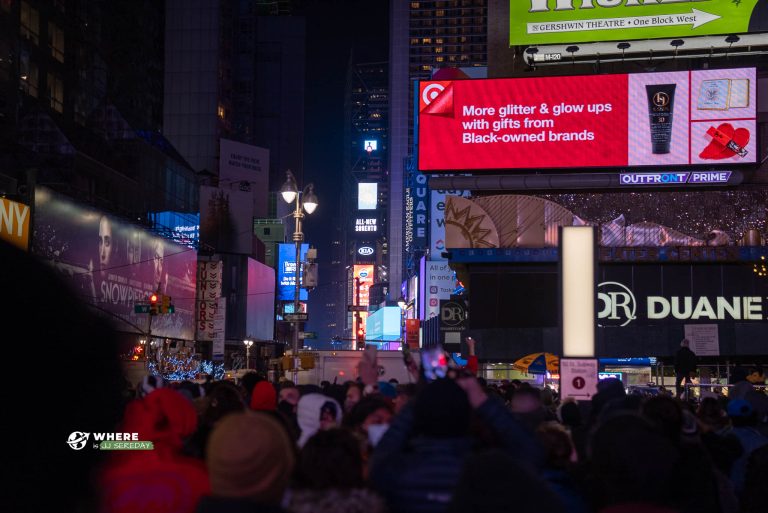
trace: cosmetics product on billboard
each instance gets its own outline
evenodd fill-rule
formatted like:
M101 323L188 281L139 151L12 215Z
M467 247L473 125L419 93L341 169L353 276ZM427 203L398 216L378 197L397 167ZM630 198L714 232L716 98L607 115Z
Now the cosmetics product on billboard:
M646 86L649 112L652 149L652 154L665 154L670 153L670 148L672 133L672 128L675 90L677 84L655 84Z
M743 159L748 153L745 147L749 143L750 133L746 128L735 128L729 123L722 123L716 128L711 125L705 134L713 139L703 150L699 155L699 158L713 160L720 160L733 157L737 155Z

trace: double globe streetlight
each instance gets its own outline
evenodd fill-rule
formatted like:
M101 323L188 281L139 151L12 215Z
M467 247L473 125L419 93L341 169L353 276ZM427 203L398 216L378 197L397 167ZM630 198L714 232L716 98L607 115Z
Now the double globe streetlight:
M291 204L295 202L295 209L292 215L295 220L295 227L293 238L296 254L295 279L294 314L299 314L300 308L301 266L301 245L304 239L304 235L302 231L302 220L304 216L302 209L308 214L312 214L318 206L318 199L314 192L313 183L308 184L300 193L293 173L288 169L286 180L279 191L286 203ZM293 382L297 384L299 361L299 320L294 322L293 339L293 356L294 360L293 371Z
M250 339L245 339L243 342L245 346L246 350L246 360L245 365L246 369L250 369L250 350L254 343L254 341Z

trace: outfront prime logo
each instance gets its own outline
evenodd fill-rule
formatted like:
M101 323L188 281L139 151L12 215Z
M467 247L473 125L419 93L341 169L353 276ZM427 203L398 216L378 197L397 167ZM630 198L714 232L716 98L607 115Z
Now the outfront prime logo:
M89 433L75 431L70 434L67 440L67 444L74 450L82 450L87 444L89 436Z
M597 285L599 306L598 319L598 326L602 327L611 326L625 326L636 318L637 303L634 295L630 289L621 283L609 281L600 283Z

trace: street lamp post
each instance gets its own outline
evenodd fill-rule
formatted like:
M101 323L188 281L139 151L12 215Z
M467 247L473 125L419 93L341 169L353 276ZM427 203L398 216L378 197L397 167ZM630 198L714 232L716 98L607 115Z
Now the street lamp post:
M304 239L304 235L302 231L303 208L308 214L312 214L318 206L318 201L313 189L313 184L308 184L300 194L294 175L288 169L286 181L281 188L280 192L285 202L289 204L295 202L295 207L293 215L295 222L295 229L292 238L295 244L295 281L294 314L298 314L300 310L301 264L301 245ZM298 384L299 350L299 320L293 322L293 383Z
M397 301L397 303L400 309L401 315L400 336L401 334L401 346L405 346L405 311L407 306L407 302L403 296L400 296Z
M245 339L243 342L246 348L246 369L250 369L250 349L254 343L253 340L249 339Z

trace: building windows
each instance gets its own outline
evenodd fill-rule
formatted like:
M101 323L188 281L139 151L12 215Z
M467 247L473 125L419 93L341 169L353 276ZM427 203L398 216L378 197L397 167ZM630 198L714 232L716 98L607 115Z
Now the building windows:
M443 56L440 56L436 57L436 62L442 63L443 61L444 63L444 58Z
M411 2L410 6L412 10L413 9L419 9L420 7L420 2Z
M49 21L48 28L48 44L51 51L51 55L60 62L64 63L64 32L53 23Z
M39 44L39 14L38 10L33 8L26 2L22 1L20 7L20 35L30 40L35 44Z
M431 44L432 41L431 38L422 38L421 42L424 44Z
M50 100L50 107L60 113L63 112L64 88L62 79L54 73L48 73L47 78L47 88L46 92L48 97Z
M37 64L30 60L28 53L22 52L20 56L20 87L23 92L31 96L36 97L38 96L38 85L39 81Z

